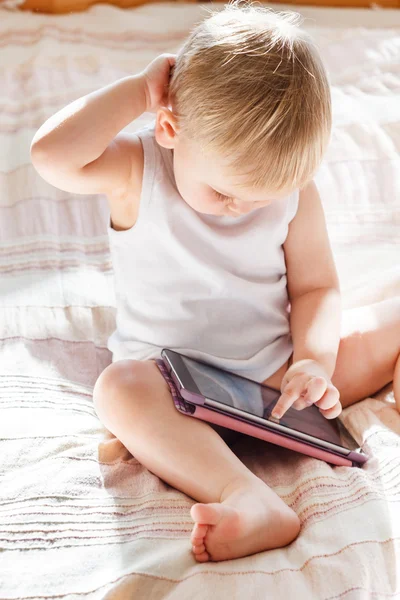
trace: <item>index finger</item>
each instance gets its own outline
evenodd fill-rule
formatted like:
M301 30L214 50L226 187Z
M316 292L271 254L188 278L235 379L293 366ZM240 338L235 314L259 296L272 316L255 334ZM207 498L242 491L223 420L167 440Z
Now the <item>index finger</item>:
M272 417L280 419L292 405L300 396L300 395L303 390L303 382L301 378L296 382L293 380L286 387L277 402L271 414Z

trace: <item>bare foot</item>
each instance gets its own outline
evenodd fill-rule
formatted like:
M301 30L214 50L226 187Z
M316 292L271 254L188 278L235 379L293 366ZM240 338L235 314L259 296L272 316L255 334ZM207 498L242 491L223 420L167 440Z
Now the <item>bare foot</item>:
M220 503L196 504L191 508L191 515L195 523L191 536L192 550L195 558L198 562L227 560L257 553L266 550L286 546L298 536L300 529L300 522L296 514L267 485L260 483L237 487L225 495Z

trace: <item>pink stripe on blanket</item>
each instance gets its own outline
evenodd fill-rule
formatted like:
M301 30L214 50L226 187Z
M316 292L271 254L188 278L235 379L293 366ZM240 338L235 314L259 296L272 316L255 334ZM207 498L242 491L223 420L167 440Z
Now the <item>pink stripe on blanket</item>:
M52 252L53 254L57 253L78 252L84 255L108 255L109 251L109 246L105 244L95 244L94 248L87 244L70 243L66 242L62 244L56 242L52 242L48 240L40 240L40 248L39 245L39 240L37 240L24 244L22 240L18 239L14 246L0 248L0 256L5 258L15 256L15 257L27 254L31 255L32 252L39 253Z
M19 274L31 271L42 271L46 272L51 271L56 271L60 272L78 270L82 270L82 271L90 269L104 273L108 273L112 272L112 265L110 260L102 264L90 264L87 260L84 264L81 260L63 260L45 261L35 260L37 261L27 263L22 265L13 265L4 267L0 266L0 274L4 276L8 275Z
M149 30L144 31L141 29L128 28L125 32L119 32L115 34L109 31L105 32L91 31L84 28L63 28L53 22L49 25L43 25L35 28L23 29L9 29L4 33L0 34L0 47L10 44L27 45L31 45L47 37L59 40L63 42L67 41L77 43L89 43L93 45L100 43L102 47L110 47L110 43L118 47L127 48L127 44L131 42L135 43L139 41L145 46L157 42L163 42L167 45L171 45L171 41L175 40L186 39L188 32L182 29L173 31L169 29L166 33Z

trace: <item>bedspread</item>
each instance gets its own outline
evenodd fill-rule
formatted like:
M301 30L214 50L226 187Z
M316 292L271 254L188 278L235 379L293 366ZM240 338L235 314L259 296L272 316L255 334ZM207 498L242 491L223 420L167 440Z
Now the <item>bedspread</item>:
M60 191L43 181L31 164L29 150L34 133L48 117L74 99L141 69L160 52L177 50L194 23L204 14L202 6L161 4L126 10L99 4L84 13L54 16L0 10L0 547L0 599L152 599L251 599L277 598L305 600L399 599L400 593L400 415L396 412L391 385L376 395L344 410L340 417L371 458L363 469L338 467L248 438L239 447L239 457L298 513L303 527L297 540L285 548L223 563L196 564L189 549L191 499L165 484L130 455L119 442L103 429L93 409L92 388L99 374L112 360L105 344L116 322L113 277L106 230L108 210L104 195L77 195ZM329 151L317 177L342 288L344 308L352 308L400 294L400 17L399 12L302 8L307 27L314 35L327 66L332 87L334 128ZM125 130L131 131L151 118L145 115Z

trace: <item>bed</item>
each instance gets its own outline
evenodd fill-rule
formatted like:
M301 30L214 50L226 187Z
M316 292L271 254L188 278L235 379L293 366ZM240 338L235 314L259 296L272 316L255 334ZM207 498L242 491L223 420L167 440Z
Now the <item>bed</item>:
M74 99L144 67L158 53L177 50L191 26L204 15L204 6L163 4L123 10L111 5L95 5L82 14L52 15L24 13L3 5L0 9L0 306L0 599L137 600L217 599L378 600L400 598L400 416L396 410L391 386L343 411L341 419L371 458L362 469L338 467L248 438L238 448L239 457L298 513L302 523L301 535L290 546L234 561L198 564L193 560L189 544L191 499L168 486L147 470L100 424L93 409L92 390L99 373L112 361L105 344L116 322L113 277L106 229L108 213L104 195L78 196L55 189L40 178L30 163L29 145L36 130L49 116ZM334 129L328 154L317 176L342 287L344 309L350 309L400 294L400 12L393 10L346 10L305 7L300 10L320 47L332 82ZM145 114L126 129L129 132L152 118Z

